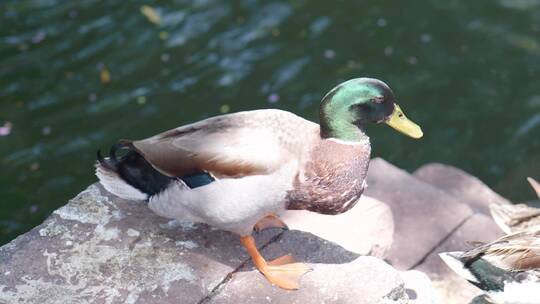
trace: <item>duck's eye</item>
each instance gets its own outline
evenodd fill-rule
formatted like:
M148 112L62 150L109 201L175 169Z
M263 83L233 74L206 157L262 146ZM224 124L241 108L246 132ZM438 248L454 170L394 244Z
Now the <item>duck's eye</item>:
M402 113L398 113L398 117L401 118L405 117L404 116L404 114Z
M384 97L382 96L378 96L371 99L373 100L370 100L374 103L379 104L383 103L384 99Z

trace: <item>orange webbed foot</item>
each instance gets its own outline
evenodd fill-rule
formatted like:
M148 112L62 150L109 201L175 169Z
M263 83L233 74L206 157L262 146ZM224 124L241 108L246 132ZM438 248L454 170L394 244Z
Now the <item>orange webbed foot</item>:
M302 275L312 270L307 264L299 263L295 261L292 255L285 255L269 262L266 262L257 249L254 241L251 236L241 237L241 242L246 248L258 270L273 284L283 289L294 290L299 288L299 281Z
M307 264L296 262L291 255L286 255L269 262L267 266L262 268L260 270L271 283L281 288L290 290L294 290L299 289L299 281L302 276L306 273L312 270Z

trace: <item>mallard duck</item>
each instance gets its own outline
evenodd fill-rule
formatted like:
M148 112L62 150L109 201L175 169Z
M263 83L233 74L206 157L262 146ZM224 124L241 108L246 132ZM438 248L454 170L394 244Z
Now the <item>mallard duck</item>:
M540 303L540 227L535 227L527 230L507 235L490 243L482 245L466 252L453 252L441 253L440 256L452 270L470 282L486 292L491 302L498 303Z
M272 283L284 289L297 289L299 277L311 269L307 266L296 262L289 254L268 263L258 251L251 233L258 222L261 228L284 225L278 218L284 211L303 209L325 214L339 214L352 208L364 191L371 149L364 127L369 123L384 123L413 138L420 138L423 134L419 126L407 119L398 105L391 89L383 81L367 78L358 78L341 83L324 96L320 105L320 125L285 111L270 109L240 112L213 117L173 129L143 140L122 140L112 147L109 158L103 158L99 152L96 173L105 189L121 198L148 201L149 208L160 216L186 221L203 223L238 234L258 270ZM122 158L116 155L117 149L128 150Z
M540 226L540 209L532 207L526 204L493 204L489 206L491 214L494 220L503 231L507 234L528 229L535 226ZM530 177L526 178L536 193L540 200L540 185L537 181Z

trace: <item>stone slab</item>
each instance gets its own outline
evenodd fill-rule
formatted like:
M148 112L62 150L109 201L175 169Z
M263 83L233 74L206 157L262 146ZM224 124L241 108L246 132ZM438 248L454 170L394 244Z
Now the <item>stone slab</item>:
M206 296L229 274L249 259L239 240L238 236L203 225L184 224L162 218L152 213L144 203L121 200L110 195L98 185L92 185L65 206L59 209L41 225L4 246L0 250L0 303L25 303L29 304L66 303L180 303L197 303ZM257 236L258 245L263 245L279 232L265 231Z
M402 279L397 271L381 260L374 257L365 256L344 260L330 248L326 249L319 259L314 259L324 263L311 263L312 271L303 276L300 282L300 289L296 291L287 291L272 286L250 263L233 275L232 279L223 286L216 295L204 303L220 304L231 303L282 303L290 304L349 303L353 304L398 303L406 303L407 299ZM288 232L282 239L286 241L289 237ZM275 247L280 245L272 243L269 247ZM294 236L295 242L299 236ZM314 247L312 242L308 247ZM316 242L325 242L320 239ZM322 248L328 245L321 244ZM343 261L341 263L331 261ZM328 258L323 257L328 254Z
M489 215L489 205L494 203L497 204L508 204L510 202L495 192L477 178L460 169L450 166L437 163L433 163L422 166L413 173L415 177L423 181L450 193L460 199L464 203L468 204L474 211Z
M93 185L56 212L40 226L0 248L0 303L180 303L312 303L405 303L408 295L415 304L436 303L429 280L421 270L433 279L439 298L459 303L474 296L476 289L451 271L436 254L443 251L463 250L465 241L489 241L501 234L490 218L480 213L473 215L473 209L482 211L465 196L473 194L466 186L457 187L458 182L443 184L444 175L459 177L466 181L460 171L433 165L416 172L433 183L427 183L379 158L371 161L367 183L369 187L359 203L347 213L336 216L328 216L302 211L290 211L282 217L292 230L270 229L254 235L263 254L269 260L291 252L299 261L309 263L315 270L302 277L300 291L285 291L273 286L255 269L236 235L201 225L182 223L161 218L151 212L144 203L121 200L110 195L99 186ZM362 256L368 253L380 257L387 257L387 261L402 271L415 267L415 271L399 272L378 258ZM455 301L451 292L465 295ZM438 186L468 191L441 190ZM444 174L436 178L427 178L429 174Z
M409 269L418 263L449 234L472 213L471 208L460 202L453 196L442 190L420 180L380 158L371 160L368 176L368 187L365 194L376 199L386 203L391 209L393 214L395 231L393 245L389 252L387 259L392 265L401 270Z
M282 216L282 220L288 225L289 229L304 231L337 244L347 250L362 255L370 255L382 258L386 256L392 244L394 228L392 213L389 207L385 204L379 201L364 195L360 199L358 203L349 211L338 215L327 215L315 213L307 211L288 211Z
M427 274L417 270L410 270L408 271L400 272L400 275L404 281L405 290L408 296L409 300L408 304L433 304L442 303L438 297L430 279Z

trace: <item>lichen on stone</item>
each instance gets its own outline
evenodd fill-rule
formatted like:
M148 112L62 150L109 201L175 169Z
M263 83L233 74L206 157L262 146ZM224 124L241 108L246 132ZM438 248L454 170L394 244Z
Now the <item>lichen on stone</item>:
M404 284L400 284L390 291L391 292L381 299L378 304L405 304L409 302L408 296L405 289Z
M140 234L140 232L134 229L130 228L128 228L127 232L126 232L128 236L133 237L138 237Z
M111 228L107 228L103 225L97 225L94 231L96 237L103 239L101 240L107 241L119 238L120 232L120 230L116 227Z
M131 249L124 246L112 246L103 244L103 236L96 235L84 243L74 243L72 248L51 252L45 250L43 254L47 259L47 270L50 276L60 278L67 284L62 284L70 292L74 292L73 282L85 292L83 293L94 299L98 299L105 303L116 303L128 293L125 303L135 303L140 295L145 292L150 292L160 289L166 294L173 283L180 280L192 281L197 277L188 265L175 261L176 255L174 251L163 251L156 254L153 242L149 239L139 242ZM36 292L50 287L50 283L39 281L27 281L27 285L33 286ZM19 285L16 289L27 288Z
M92 185L63 207L54 212L55 216L51 217L38 231L39 237L50 240L50 245L45 247L39 255L43 256L44 274L39 276L22 276L6 285L0 285L0 303L26 303L30 304L55 303L66 303L66 298L71 303L138 303L140 295L157 292L165 296L175 282L181 281L194 282L197 278L195 272L190 266L182 262L175 247L168 247L158 251L155 247L172 240L161 234L143 233L129 227L125 233L135 239L123 238L123 232L117 225L125 217L117 205L102 194L99 187ZM188 248L194 244L187 243Z
M198 248L199 246L198 244L193 241L189 240L185 241L179 241L181 240L175 242L175 244L176 246L181 247L187 249L191 249Z
M113 215L110 207L117 207L105 196L101 195L100 189L96 185L92 185L71 200L70 203L53 212L63 219L76 221L88 224L100 224L104 225L107 224Z
M69 238L70 234L69 233L69 229L65 226L56 222L55 220L50 220L44 228L42 228L38 231L40 236L45 237L54 237L60 235L64 238Z
M188 231L196 229L196 223L182 221L176 220L171 220L164 224L160 224L159 227L163 229L173 229L180 228L184 231Z

